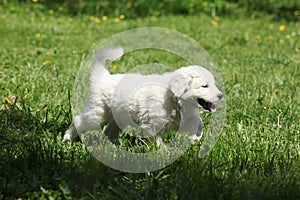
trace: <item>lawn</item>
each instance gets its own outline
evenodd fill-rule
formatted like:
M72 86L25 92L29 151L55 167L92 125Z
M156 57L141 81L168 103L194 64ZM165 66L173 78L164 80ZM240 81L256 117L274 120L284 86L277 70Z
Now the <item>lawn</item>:
M295 21L275 20L269 15L259 14L244 15L240 18L224 16L211 17L205 14L189 15L172 15L127 19L125 14L112 17L92 16L86 14L71 16L60 12L63 8L52 10L36 5L21 5L5 4L0 6L0 95L1 99L0 110L0 198L45 199L51 198L64 199L80 198L85 199L297 199L300 195L300 64L300 23ZM139 27L164 27L184 33L198 42L204 47L218 67L224 83L227 106L225 126L214 149L204 159L198 156L201 143L194 145L175 162L159 171L137 174L121 172L110 168L99 162L87 151L82 143L76 142L61 143L62 136L72 120L71 108L75 76L84 58L102 41L120 32ZM129 55L117 62L126 68L110 68L110 72L126 71L136 65L158 60L171 66L181 67L186 62L162 56L157 57L144 55L138 57Z

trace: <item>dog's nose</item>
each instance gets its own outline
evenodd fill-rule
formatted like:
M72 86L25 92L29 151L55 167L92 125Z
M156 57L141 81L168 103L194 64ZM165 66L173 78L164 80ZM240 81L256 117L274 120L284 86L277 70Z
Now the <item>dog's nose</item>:
M222 92L221 94L220 92L217 96L219 100L221 100L223 96Z

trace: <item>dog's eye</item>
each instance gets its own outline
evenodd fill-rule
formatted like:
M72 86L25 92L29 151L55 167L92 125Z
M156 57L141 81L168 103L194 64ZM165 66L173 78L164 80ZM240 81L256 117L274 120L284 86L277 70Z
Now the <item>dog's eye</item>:
M207 83L206 85L201 86L204 88L208 88L208 87Z

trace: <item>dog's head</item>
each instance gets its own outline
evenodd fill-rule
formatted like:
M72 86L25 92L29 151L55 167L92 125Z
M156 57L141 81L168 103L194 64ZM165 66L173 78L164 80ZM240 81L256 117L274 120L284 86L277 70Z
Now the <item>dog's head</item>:
M215 80L212 74L206 69L202 67L198 66L189 66L176 70L174 74L171 78L169 84L170 89L177 98L183 102L185 102L192 106L198 107L202 107L204 111L215 112L216 110L214 103L220 100L223 95L221 91L217 88L215 84Z

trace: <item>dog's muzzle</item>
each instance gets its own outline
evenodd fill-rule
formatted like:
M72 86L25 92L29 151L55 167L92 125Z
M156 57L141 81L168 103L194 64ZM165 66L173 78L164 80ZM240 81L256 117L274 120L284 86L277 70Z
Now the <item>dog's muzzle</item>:
M206 101L205 100L201 98L197 98L198 103L205 111L212 112L216 112L216 108L214 104L210 102Z

